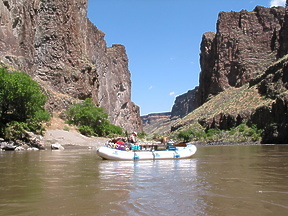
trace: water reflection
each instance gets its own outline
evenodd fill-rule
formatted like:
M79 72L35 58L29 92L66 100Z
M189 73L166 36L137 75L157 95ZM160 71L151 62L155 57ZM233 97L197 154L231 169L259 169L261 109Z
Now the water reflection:
M100 180L105 181L103 190L116 188L120 188L124 185L123 190L127 192L128 198L125 200L121 201L121 205L124 206L126 212L130 215L167 215L167 211L172 215L184 215L187 211L192 212L199 212L199 206L205 206L205 203L199 198L199 188L202 183L198 181L197 174L197 159L187 159L183 160L159 160L153 161L149 160L145 161L104 161L99 164Z

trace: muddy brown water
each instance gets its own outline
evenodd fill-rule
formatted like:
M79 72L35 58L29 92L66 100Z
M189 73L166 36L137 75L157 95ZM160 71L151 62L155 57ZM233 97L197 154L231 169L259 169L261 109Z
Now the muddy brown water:
M145 161L109 161L100 159L96 154L95 150L82 149L78 150L23 152L0 152L0 215L29 215L34 216L66 215L156 215L195 215L199 216L228 215L258 216L269 215L288 215L288 145L237 145L235 146L199 146L196 155L190 159Z

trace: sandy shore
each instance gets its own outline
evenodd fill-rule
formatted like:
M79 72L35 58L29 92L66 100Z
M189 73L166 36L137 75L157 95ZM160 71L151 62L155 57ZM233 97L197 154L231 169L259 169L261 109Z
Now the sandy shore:
M60 144L66 149L89 148L95 149L99 147L104 145L109 139L108 138L92 137L87 137L75 131L67 131L59 129L54 129L56 130L47 130L43 138L42 143L44 144L45 148L49 149L51 146L51 144L59 143Z
M46 129L45 134L41 142L47 150L51 148L51 144L59 143L61 145L66 149L75 149L79 148L80 149L97 148L104 145L109 139L108 138L94 137L87 137L81 134L77 131L76 127L74 127L65 123L62 119L56 117L52 117L49 123L49 126L46 126ZM64 130L64 128L69 128L69 130Z

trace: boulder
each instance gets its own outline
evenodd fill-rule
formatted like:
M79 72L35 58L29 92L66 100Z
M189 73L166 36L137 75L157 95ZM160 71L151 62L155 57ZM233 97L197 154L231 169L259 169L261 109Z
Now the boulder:
M51 144L51 149L54 150L64 150L64 148L61 144L57 143L53 144Z

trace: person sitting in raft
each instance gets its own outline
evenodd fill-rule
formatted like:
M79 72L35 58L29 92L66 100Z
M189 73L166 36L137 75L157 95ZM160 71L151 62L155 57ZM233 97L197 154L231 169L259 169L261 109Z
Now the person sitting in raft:
M129 143L136 144L137 142L137 132L134 132L129 136L128 141Z
M130 144L130 149L133 150L140 150L140 146L138 145L137 144L137 132L134 132L129 136L128 141Z

